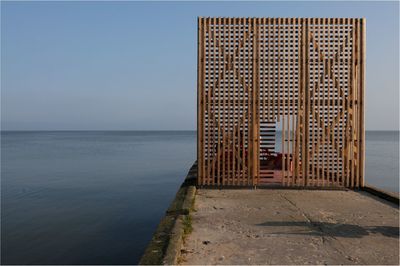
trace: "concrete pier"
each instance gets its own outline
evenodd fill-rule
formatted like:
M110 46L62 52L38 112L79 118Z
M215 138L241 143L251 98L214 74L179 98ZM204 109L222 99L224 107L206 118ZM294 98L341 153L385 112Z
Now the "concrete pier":
M346 191L265 189L259 190L234 190L198 189L195 201L195 211L191 213L193 232L187 236L178 261L182 264L394 264L399 265L399 211L398 206L364 192Z

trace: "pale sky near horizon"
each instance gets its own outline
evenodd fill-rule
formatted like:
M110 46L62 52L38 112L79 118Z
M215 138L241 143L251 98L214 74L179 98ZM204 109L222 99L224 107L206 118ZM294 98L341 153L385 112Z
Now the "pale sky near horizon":
M1 2L1 130L196 130L197 16L274 17L365 17L367 21L366 130L399 130L399 2L394 2Z

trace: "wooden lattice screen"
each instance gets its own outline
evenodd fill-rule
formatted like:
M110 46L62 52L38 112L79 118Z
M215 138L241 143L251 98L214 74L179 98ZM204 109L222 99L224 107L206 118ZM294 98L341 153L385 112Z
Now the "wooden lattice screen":
M199 18L198 23L198 184L224 186L260 185L271 179L283 185L296 186L335 186L358 187L363 186L364 174L364 148L365 144L364 121L365 54L365 19L341 18ZM281 129L280 170L263 170L262 161L265 151L269 152L275 141L275 128Z

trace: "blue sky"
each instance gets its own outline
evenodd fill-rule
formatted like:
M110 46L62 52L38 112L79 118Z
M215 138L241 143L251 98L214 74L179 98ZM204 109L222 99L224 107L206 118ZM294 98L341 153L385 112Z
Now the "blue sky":
M196 129L196 102L197 16L294 17L365 17L367 21L367 59L366 130L391 130L399 128L399 2L97 2L1 2L1 124L3 130L75 130L122 130L126 129L141 130Z

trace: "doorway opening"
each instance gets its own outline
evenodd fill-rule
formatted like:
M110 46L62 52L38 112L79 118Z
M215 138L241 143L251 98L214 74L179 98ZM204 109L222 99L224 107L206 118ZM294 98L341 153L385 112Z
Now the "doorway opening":
M292 172L293 168L292 161L292 156L291 152L282 153L282 143L286 143L286 139L282 141L282 132L277 130L277 123L274 121L261 121L260 126L259 157L260 162L259 181L260 185L274 184L278 185L282 184L283 171L289 172L288 171Z

